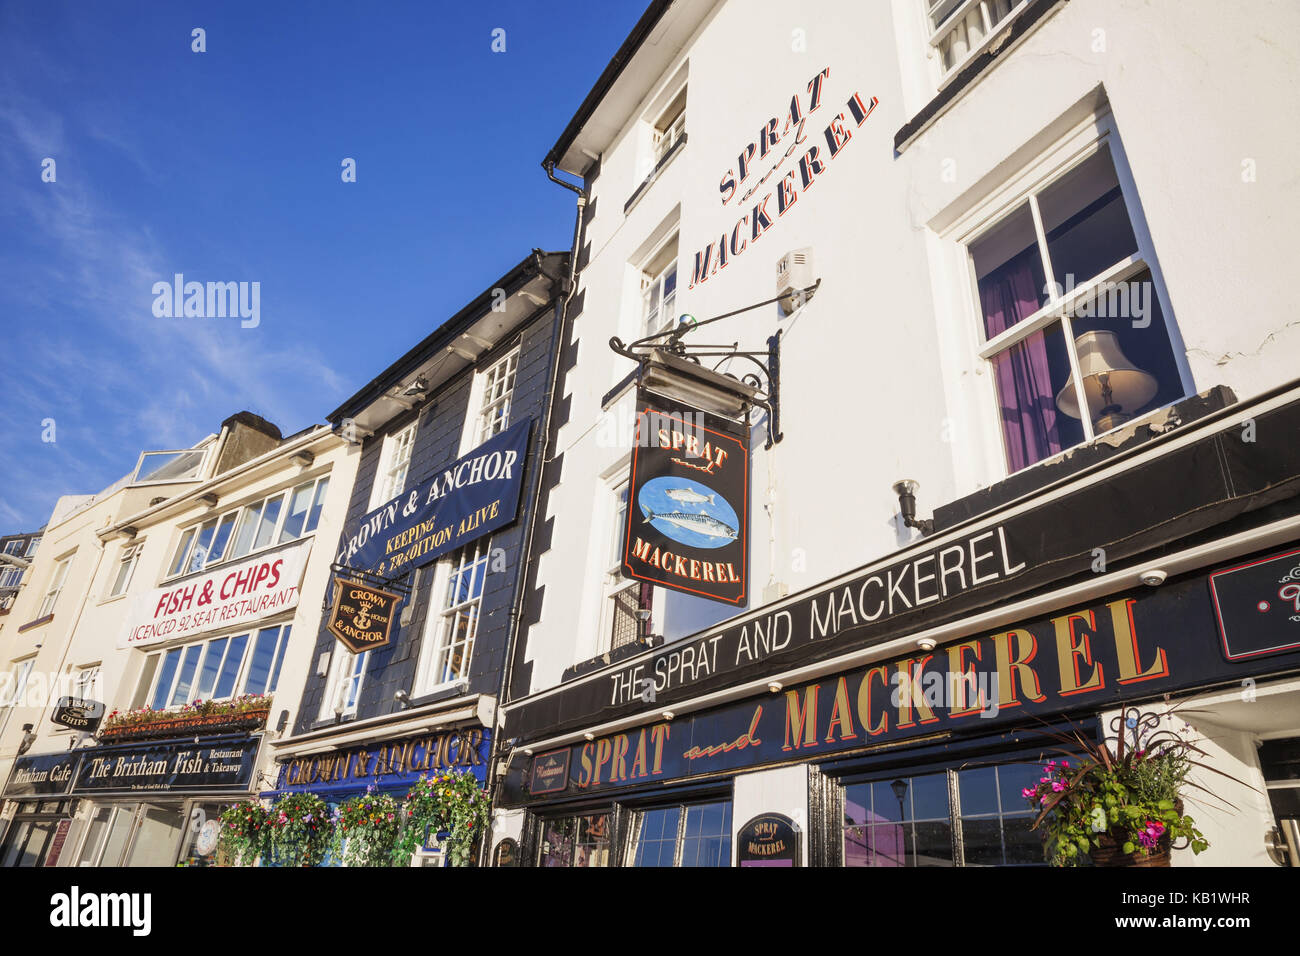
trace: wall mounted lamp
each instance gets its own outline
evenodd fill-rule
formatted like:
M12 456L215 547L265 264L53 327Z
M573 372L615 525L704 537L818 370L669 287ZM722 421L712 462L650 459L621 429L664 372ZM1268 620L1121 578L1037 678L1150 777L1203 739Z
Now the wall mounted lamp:
M933 519L917 519L915 494L920 484L912 479L903 479L894 483L892 489L899 499L899 509L905 526L918 529L924 534L931 534L934 530L934 524Z

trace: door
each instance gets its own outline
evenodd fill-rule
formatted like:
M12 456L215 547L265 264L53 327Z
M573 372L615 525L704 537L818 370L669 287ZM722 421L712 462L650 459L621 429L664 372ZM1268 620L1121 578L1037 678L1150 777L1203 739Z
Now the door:
M175 862L184 820L182 805L178 803L163 805L142 804L136 816L136 827L124 865L129 867L172 866Z

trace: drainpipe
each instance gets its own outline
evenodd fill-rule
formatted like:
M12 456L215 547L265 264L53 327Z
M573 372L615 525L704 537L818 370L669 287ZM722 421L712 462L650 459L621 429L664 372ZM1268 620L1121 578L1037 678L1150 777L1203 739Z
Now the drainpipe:
M494 802L497 779L498 748L501 714L511 683L522 614L523 591L528 563L532 556L538 522L538 513L543 487L543 473L551 445L551 423L560 366L559 349L564 341L569 319L569 308L576 286L577 263L582 233L583 217L588 199L583 189L555 176L553 162L543 164L549 179L577 195L574 230L567 277L562 280L561 289L563 300L559 317L555 320L550 347L551 375L543 400L544 412L540 450L533 477L534 484L525 538L526 546L519 559L510 613L511 619L506 659L496 714L491 757L488 769L487 790ZM485 839L480 855L480 866L489 865L491 856L491 840Z

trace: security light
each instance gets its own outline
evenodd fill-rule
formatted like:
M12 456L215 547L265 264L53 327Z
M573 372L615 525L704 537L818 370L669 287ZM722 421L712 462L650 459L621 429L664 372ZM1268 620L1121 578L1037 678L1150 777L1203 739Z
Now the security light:
M917 519L915 494L919 487L919 483L910 479L902 479L893 484L892 489L898 497L900 512L905 526L918 529L924 534L933 533L934 527L933 519Z

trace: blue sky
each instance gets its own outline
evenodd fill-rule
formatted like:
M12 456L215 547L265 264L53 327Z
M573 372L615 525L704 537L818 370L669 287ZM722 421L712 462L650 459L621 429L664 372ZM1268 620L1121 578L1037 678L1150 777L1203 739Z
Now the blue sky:
M645 0L592 0L558 6L520 0L461 3L0 3L0 403L0 534L43 525L58 495L96 493L132 469L141 450L190 446L242 408L261 414L288 434L316 422L536 247L566 250L572 237L573 195L548 182L539 162L645 7ZM260 282L260 326L245 329L238 318L155 318L153 284L176 273L191 281ZM190 50L195 27L206 30L206 53ZM340 178L345 156L356 160L356 183ZM491 51L495 28L505 29L505 53ZM55 183L42 182L42 162L54 159Z

